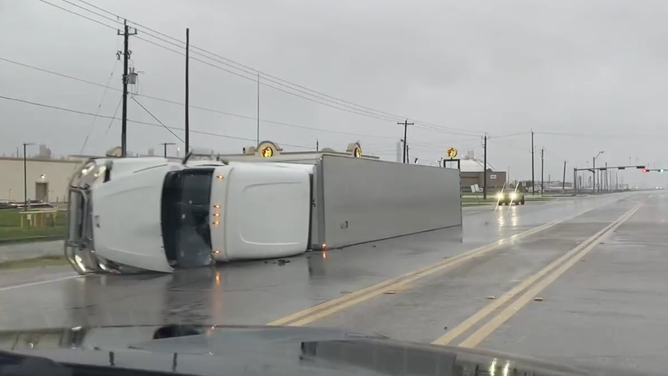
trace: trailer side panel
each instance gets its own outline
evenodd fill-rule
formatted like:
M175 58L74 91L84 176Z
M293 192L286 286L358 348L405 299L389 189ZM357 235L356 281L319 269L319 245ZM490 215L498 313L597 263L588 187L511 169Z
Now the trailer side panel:
M324 220L324 241L329 249L448 227L461 226L462 222L461 210L460 175L458 170L427 166L403 164L393 162L324 155L322 161L320 185L325 211L321 213Z

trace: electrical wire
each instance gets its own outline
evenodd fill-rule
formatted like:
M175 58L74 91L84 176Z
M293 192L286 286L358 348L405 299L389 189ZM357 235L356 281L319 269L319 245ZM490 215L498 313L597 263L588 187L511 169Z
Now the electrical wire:
M108 28L116 30L116 28L94 19L81 14L60 6L54 4L44 0L37 0L39 1L46 4L72 14L79 16L103 26L107 27Z
M146 112L155 120L161 125L175 137L179 140L179 141L184 142L184 140L173 132L172 130L163 123L154 115L133 96L131 98Z
M303 86L277 77L235 61L194 45L190 45L191 50L197 50L223 60L217 62L252 75L261 74L265 80L287 87L302 89L297 91L309 94L306 92L314 93L318 96L329 98L333 100L390 117L401 119L405 119L408 117L393 114L368 107L344 100ZM127 21L144 29L143 33L180 48L184 48L186 43L178 39L136 22L129 20ZM118 15L83 0L77 0L101 11L119 18L124 18ZM158 34L180 44L175 44L166 40L147 33L146 30ZM457 128L443 127L445 129L459 130ZM420 122L428 125L430 123ZM239 66L245 69L238 68Z
M45 73L54 75L87 84L119 92L123 91L118 88L109 87L105 85L76 77L53 71L1 57L0 61L4 61L13 64ZM375 135L341 131L323 129L294 124L266 119L260 119L261 122L309 130L323 132L346 135L350 135L364 137L382 138L393 139L397 137L391 136L387 136ZM189 108L230 116L251 120L256 120L256 117L227 112L219 110L198 106L190 105ZM135 94L138 96L175 105L185 106L184 103L163 98L141 94Z
M255 69L196 46L191 46L192 52L219 63L252 75L252 78L215 65L215 67L224 71L255 82L256 74L263 74L264 80L320 99L330 103L314 100L280 88L261 82L263 85L288 94L323 105L364 116L374 117L383 120L394 119L392 120L406 119L407 117L393 114L357 104L313 90ZM142 32L146 35L177 47L182 48L185 43L173 37L133 21L125 19L130 23L143 28ZM425 129L436 130L447 130L454 133L473 135L472 131L438 125L417 120L413 120L416 125ZM78 1L110 15L114 16L118 19L123 18L119 15L83 0ZM137 37L139 39L176 53L183 54L143 38ZM111 21L117 21L86 8L75 5L80 8ZM152 32L177 42L178 44L149 33ZM74 5L70 1L62 0L67 3ZM195 51L202 51L210 56ZM200 62L204 62L198 59L193 59ZM216 59L210 57L215 55ZM78 13L67 10L71 13Z
M358 115L373 118L384 121L391 122L397 122L406 119L395 115L381 115L375 114L369 111L358 109L328 100L323 101L321 97L315 96L317 99L312 98L260 81L260 84L286 94L294 96L311 102ZM464 132L428 123L413 120L414 124L419 127L425 129L443 133L474 136L478 134L468 132ZM219 66L195 57L189 56L190 59L250 81L257 82L255 77L242 74ZM185 53L173 49L141 37L134 36L134 38L182 56L185 56ZM220 61L207 57L216 62L220 63ZM162 38L151 37L164 41ZM291 89L304 93L302 90Z
M562 132L540 131L536 131L535 134L552 135L556 136L575 137L581 137L604 138L619 138L640 137L644 138L655 137L668 137L666 134L662 135L656 134L641 134L629 132L628 134L593 134L571 133Z
M116 120L116 116L120 107L122 103L122 96L119 100L115 110L108 125L104 138L106 139L106 137L108 134L114 121Z
M264 86L311 102L319 104L339 110L384 121L394 122L400 119L398 118L383 117L355 110L321 101L271 85L261 81L260 84ZM250 81L257 82L255 78L246 76L195 57L189 56L190 60L196 61L214 68L234 75ZM144 38L135 35L134 38L164 49L185 57L185 53L175 50Z
M495 139L513 137L523 135L528 135L532 134L528 131L523 131L525 132L520 132L516 133L501 135L496 135L490 134L491 138Z
M98 106L95 113L96 116L92 119L90 127L82 146L81 150L79 154L83 154L86 146L94 128L96 120L105 98L107 93L116 69L118 64L119 59L116 61L110 75L104 90Z
M27 104L40 107L89 116L95 116L95 114L93 113L82 111L56 106L40 103L25 100L17 98L9 97L0 95L0 99ZM217 133L207 132L203 131L191 130L191 133L225 138L255 142L256 140L252 138L248 138L225 135ZM127 119L127 122L143 125L163 128L167 128L174 130L184 131L184 128L170 127L164 125ZM304 149L311 149L302 145L297 145L279 142L279 144ZM122 120L114 116L102 115L98 115L99 118L104 118L114 120Z

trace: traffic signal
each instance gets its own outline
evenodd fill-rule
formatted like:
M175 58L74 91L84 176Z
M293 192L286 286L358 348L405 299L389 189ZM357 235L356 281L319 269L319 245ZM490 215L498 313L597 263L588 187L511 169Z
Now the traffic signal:
M659 169L658 171L661 173L665 172L664 171L664 169Z
M644 173L648 172L649 171L645 168L643 168L642 171Z

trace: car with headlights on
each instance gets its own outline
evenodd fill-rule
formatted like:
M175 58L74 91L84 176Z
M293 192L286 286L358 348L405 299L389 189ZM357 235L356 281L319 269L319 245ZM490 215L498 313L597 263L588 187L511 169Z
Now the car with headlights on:
M505 190L498 193L497 194L498 205L505 205L518 204L525 205L525 200L524 193L518 190L514 190Z

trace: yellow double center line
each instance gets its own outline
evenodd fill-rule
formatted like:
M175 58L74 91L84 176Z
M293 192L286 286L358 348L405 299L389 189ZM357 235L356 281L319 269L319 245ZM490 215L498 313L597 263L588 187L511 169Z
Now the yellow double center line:
M432 343L440 345L445 345L449 343L519 294L528 289L525 293L458 345L464 347L474 347L487 337L495 330L523 307L579 260L597 246L600 240L611 233L633 215L643 204L638 204L615 221L604 228L575 248L565 254L497 299L480 310L466 320ZM548 276L541 280L546 274Z
M593 210L603 207L611 203L609 202L565 218L545 224L529 230L447 259L438 263L402 275L334 299L268 323L267 325L278 326L303 326L365 301L389 291L402 289L412 282L433 274L438 273L457 266L465 262L510 245L515 241L542 231L582 215Z

